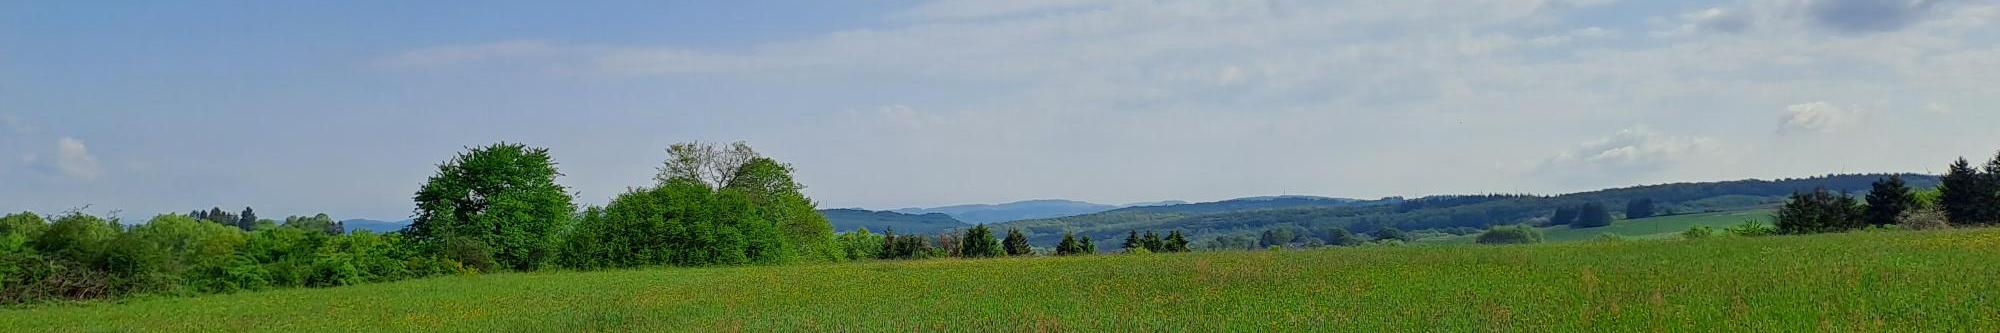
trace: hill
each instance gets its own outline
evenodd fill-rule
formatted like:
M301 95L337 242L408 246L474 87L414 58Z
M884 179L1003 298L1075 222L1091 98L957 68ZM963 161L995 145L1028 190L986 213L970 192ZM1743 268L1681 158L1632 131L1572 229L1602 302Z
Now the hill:
M1347 248L1305 251L1236 251L1178 254L876 262L858 264L503 274L459 276L325 289L301 289L178 298L148 298L74 306L48 306L0 311L0 321L10 331L256 332L727 331L1306 331L1412 332L1843 331L2000 332L1991 300L2000 298L2000 241L2000 229L1925 232L1881 232L1672 241L1594 242L1514 246L1467 245Z
M892 228L898 233L938 233L946 230L970 226L947 215L939 213L921 214L907 214L894 212L851 209L831 209L818 211L833 225L836 232L851 232L864 227L874 233L881 233Z
M412 223L412 220L392 221L385 221L365 219L353 219L341 221L345 229L351 232L358 230L367 230L380 233L393 232L398 231Z
M998 225L996 229L1020 228L1028 233L1032 243L1045 246L1057 242L1065 231L1077 232L1098 241L1101 248L1133 231L1183 229L1196 241L1226 237L1251 237L1268 228L1283 227L1311 230L1342 228L1365 234L1390 226L1404 230L1445 229L1482 229L1490 225L1543 222L1556 208L1596 202L1621 209L1627 201L1645 198L1657 201L1662 213L1673 214L1734 211L1762 208L1780 203L1791 193L1821 188L1845 192L1866 192L1872 182L1887 174L1855 174L1805 178L1649 185L1549 196L1518 194L1433 196L1414 199L1392 198L1361 200L1302 197L1251 198L1219 202L1153 207L1137 207L1069 217L1008 222ZM1939 184L1937 176L1902 174L1911 187L1930 188Z
M960 205L930 208L909 208L894 210L894 212L906 214L928 214L937 213L949 215L958 220L970 224L986 224L1028 219L1048 218L1070 216L1094 213L1116 209L1121 206L1108 205L1068 200L1031 200L1000 204L984 204Z

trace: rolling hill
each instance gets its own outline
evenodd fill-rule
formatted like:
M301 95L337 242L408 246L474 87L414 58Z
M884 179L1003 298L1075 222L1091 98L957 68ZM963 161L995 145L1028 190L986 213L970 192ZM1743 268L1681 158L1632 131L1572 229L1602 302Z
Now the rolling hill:
M996 230L1023 228L1035 245L1044 246L1057 242L1066 230L1088 236L1104 247L1134 231L1184 230L1197 242L1218 237L1246 237L1279 225L1316 231L1338 227L1365 234L1388 226L1406 230L1441 229L1478 229L1493 225L1543 221L1555 208L1597 202L1621 209L1627 201L1645 198L1654 199L1664 213L1681 214L1751 210L1781 203L1788 194L1820 188L1849 193L1867 192L1870 184L1888 174L1855 174L1799 178L1649 185L1550 196L1518 194L1433 196L1413 199L1393 198L1362 200L1298 197L1250 198L1218 202L1154 207L1135 207L1069 217L1016 221L996 225ZM1936 175L1901 174L1909 185L1923 190L1940 184Z
M942 213L917 214L908 214L884 211L872 211L856 209L829 209L819 211L833 226L836 232L849 232L864 228L874 233L880 233L892 228L898 233L936 233L952 229L971 226Z
M971 224L995 223L1019 220L1073 216L1101 212L1120 208L1120 206L1109 205L1069 200L1031 200L1000 204L984 204L960 205L930 208L909 208L893 210L897 213L922 215L936 213L949 215L960 221Z

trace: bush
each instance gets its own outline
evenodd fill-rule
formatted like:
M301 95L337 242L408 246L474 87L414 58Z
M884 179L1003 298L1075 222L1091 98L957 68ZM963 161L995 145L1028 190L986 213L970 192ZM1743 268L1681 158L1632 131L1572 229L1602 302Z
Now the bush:
M312 263L310 272L305 281L305 285L309 287L331 287L361 284L366 281L361 270L356 267L353 256L345 253L321 253Z
M1904 229L1911 230L1938 230L1949 229L1950 225L1947 220L1945 213L1940 209L1934 206L1925 206L1907 210L1902 215L1898 217L1898 226Z
M1704 239L1709 238L1715 235L1715 230L1712 228L1704 226L1695 226L1681 233L1681 237L1684 239Z
M498 265L491 253L490 249L480 242L461 238L455 238L446 242L444 254L444 258L455 262L464 268L476 272L494 272Z
M1539 243L1544 240L1540 231L1525 225L1514 225L1512 226L1495 226L1477 236L1476 241L1479 244L1524 244Z
M1753 237L1773 235L1778 233L1777 229L1771 226L1752 220L1746 220L1735 226L1730 227L1726 229L1729 234L1740 236Z

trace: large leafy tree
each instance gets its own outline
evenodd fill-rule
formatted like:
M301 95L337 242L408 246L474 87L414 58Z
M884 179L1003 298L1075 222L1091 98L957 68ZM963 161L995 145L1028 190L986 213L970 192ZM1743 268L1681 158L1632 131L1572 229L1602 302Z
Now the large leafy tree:
M1578 216L1578 210L1576 207L1568 206L1563 206L1557 208L1550 217L1549 225L1567 225L1576 221Z
M1570 225L1574 228L1586 228L1608 226L1612 224L1613 217L1604 204L1596 202L1583 204L1578 210L1578 219Z
M834 241L834 233L830 221L816 211L816 204L800 192L805 187L794 180L792 167L769 158L753 157L736 169L737 174L730 179L725 191L735 191L745 194L759 209L765 220L775 224L775 228L783 238L781 245L789 251L787 257L804 259L810 261L837 261L843 258L842 251Z
M1874 183L1871 190L1866 196L1867 206L1864 218L1868 224L1877 226L1890 225L1898 223L1898 218L1906 211L1910 210L1916 203L1916 199L1912 191L1905 183L1900 176L1893 175Z
M557 243L556 234L569 223L575 208L565 187L555 182L560 175L547 149L518 144L500 143L472 149L440 165L438 171L415 195L416 217L406 231L412 240L433 246L443 245L449 239L461 239L487 248L496 263L517 270L534 270L551 261Z
M1628 201L1626 211L1626 219L1639 219L1651 217L1655 215L1657 210L1654 200L1650 198L1641 198Z

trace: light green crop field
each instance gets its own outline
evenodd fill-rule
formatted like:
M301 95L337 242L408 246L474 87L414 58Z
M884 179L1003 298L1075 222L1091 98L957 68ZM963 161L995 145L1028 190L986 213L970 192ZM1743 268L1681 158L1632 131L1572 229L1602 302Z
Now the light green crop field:
M1537 229L1542 231L1546 242L1565 242L1594 240L1605 234L1617 235L1624 239L1640 240L1653 239L1677 239L1681 233L1693 227L1702 226L1713 228L1718 233L1723 232L1725 228L1741 224L1746 221L1769 225L1775 215L1775 210L1769 209L1748 210L1665 216L1633 220L1617 220L1608 226L1589 228L1571 228L1567 226L1542 227ZM1434 244L1474 244L1477 234L1424 239L1419 242Z
M739 331L1520 331L1532 332L1719 331L1756 332L1851 331L2000 332L2000 229L1915 232L1868 232L1824 235L1493 246L1462 245L1341 248L1317 250L865 263L799 266L536 273L453 277L328 289L297 290L0 310L0 330L12 332L75 331L191 332L248 331L284 332Z
M1692 227L1701 226L1710 227L1720 232L1725 228L1749 221L1767 225L1771 223L1776 211L1765 209L1653 217L1633 220L1619 220L1608 226L1592 228L1573 229L1566 226L1543 229L1545 241L1569 241L1592 240L1606 233L1614 234L1629 239L1658 239L1673 238Z

